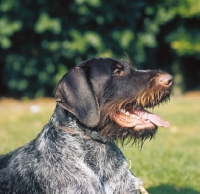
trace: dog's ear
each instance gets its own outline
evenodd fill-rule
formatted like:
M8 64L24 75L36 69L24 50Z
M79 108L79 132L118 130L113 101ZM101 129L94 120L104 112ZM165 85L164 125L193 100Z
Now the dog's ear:
M69 71L68 73L63 76L58 85L55 96L57 102L60 102L63 108L66 109L77 117L79 121L88 127L92 128L98 125L100 120L99 106L97 100L97 99L91 88L89 81L87 79L86 74L84 70L84 67L80 66L77 66Z

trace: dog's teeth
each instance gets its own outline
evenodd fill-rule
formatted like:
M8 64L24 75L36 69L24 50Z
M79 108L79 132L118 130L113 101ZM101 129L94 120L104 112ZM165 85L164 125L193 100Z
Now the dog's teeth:
M131 115L131 118L136 118L136 116L135 115Z
M150 123L150 120L146 120L147 123Z
M126 112L125 109L121 109L120 111L124 113Z
M124 114L129 115L130 115L130 113L128 111Z

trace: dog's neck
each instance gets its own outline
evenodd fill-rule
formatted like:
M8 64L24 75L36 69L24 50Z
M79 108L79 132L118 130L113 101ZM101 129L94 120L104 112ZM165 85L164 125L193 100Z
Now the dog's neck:
M57 104L55 110L50 120L51 123L56 127L61 130L63 130L74 135L75 134L82 136L84 138L88 139L90 138L97 141L101 142L105 142L107 140L103 138L102 138L100 134L96 129L97 128L89 128L80 123L74 115L65 109L58 103ZM73 129L73 132L69 132L72 131ZM89 136L88 137L88 138L85 137ZM68 128L69 130L66 129Z
M77 120L75 116L63 108L62 107L59 103L57 103L56 107L52 116L50 120L54 125L58 127L58 126L75 127L74 125L76 124ZM73 126L68 126L71 124Z

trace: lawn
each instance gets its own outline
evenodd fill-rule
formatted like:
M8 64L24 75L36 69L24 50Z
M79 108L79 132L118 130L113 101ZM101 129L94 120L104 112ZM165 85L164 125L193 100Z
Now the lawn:
M146 188L150 194L200 194L200 96L186 96L188 97L171 98L170 102L153 110L156 113L166 120L170 122L171 126L170 128L159 128L157 135L152 141L147 142L146 141L141 151L135 146L128 145L124 146L120 146L125 156L132 161L131 171L138 177L142 179ZM0 154L6 153L28 142L35 137L40 132L42 128L48 121L55 107L55 102L51 99L40 99L31 101L25 100L21 101L17 101L10 99L1 99L0 104Z

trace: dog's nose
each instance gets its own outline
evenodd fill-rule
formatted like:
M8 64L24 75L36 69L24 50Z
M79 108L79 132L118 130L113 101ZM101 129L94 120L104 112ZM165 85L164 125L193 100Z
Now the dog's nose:
M173 77L171 75L167 74L163 74L159 76L159 83L167 87L170 87L172 85L172 81Z

